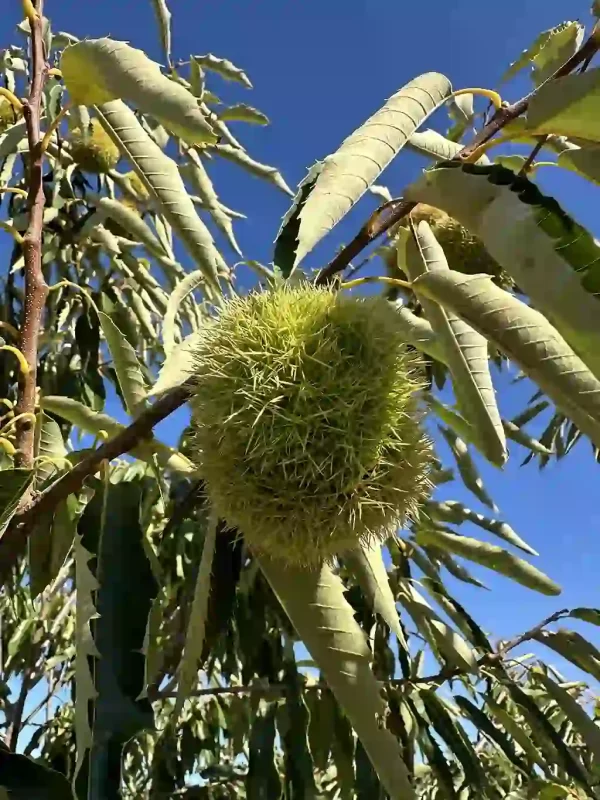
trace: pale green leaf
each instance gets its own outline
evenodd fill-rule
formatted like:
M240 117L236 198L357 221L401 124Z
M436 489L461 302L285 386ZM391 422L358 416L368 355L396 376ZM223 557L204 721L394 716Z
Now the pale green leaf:
M520 747L530 763L535 764L543 770L546 774L550 774L549 768L544 758L532 741L531 737L528 733L523 725L490 695L490 693L486 693L484 699L491 713L505 730Z
M241 84L246 88L251 89L252 84L244 71L227 59L217 57L211 53L204 55L199 55L193 56L193 60L202 67L218 74L225 79L229 81L234 81Z
M545 645L582 670L590 674L596 681L600 681L600 651L580 634L571 630L561 629L557 631L542 630L534 636L536 640Z
M194 332L185 338L182 342L175 344L161 367L157 380L149 392L149 396L159 396L180 385L188 379L194 370L195 357L193 353L202 333Z
M570 610L570 616L574 618L580 619L596 626L600 626L600 609L580 607Z
M441 363L446 363L446 354L443 352L439 338L434 331L430 323L423 317L417 317L408 307L404 306L402 301L396 301L395 306L397 313L397 325L403 339L408 343Z
M451 271L447 273L430 273L418 279L415 284L416 292L424 292L465 319L489 339L521 368L576 425L585 434L600 447L600 383L575 354L543 315L526 305L510 294L497 287L489 277L480 275L469 276Z
M443 549L493 570L527 587L551 596L560 594L560 588L543 573L536 568L502 548L468 537L447 533L431 528L423 528L416 531L417 543Z
M149 252L158 257L172 260L172 254L162 244L139 214L121 202L104 196L98 200L97 207L104 219L109 218L113 220L127 232L131 235L133 240L142 244L147 248Z
M171 132L190 144L197 144L215 142L217 138L211 126L203 115L193 94L180 84L169 79L161 71L159 65L149 59L143 51L134 48L126 43L104 38L82 41L65 49L62 54L60 64L64 82L74 103L87 106L102 105L118 99L131 101L140 111L153 117Z
M496 401L495 392L489 367L487 340L452 312L423 297L421 301L426 315L441 341L441 346L446 355L445 362L448 366L453 379L453 386L459 409L466 420L472 426L478 447L488 460L498 466L503 466L507 457L505 437ZM445 255L427 222L421 221L415 229L416 242L412 236L407 243L405 259L409 277L412 281L428 272L448 272L449 268Z
M527 114L527 122L529 129L537 134L556 134L560 136L575 137L595 142L600 142L600 122L597 111L600 94L600 67L581 74L571 74L550 82L540 88L530 101Z
M553 455L554 451L545 446L535 438L531 436L520 427L511 421L506 420L502 420L502 422L507 438L525 447L534 453L547 456Z
M43 482L64 469L67 451L59 425L48 415L41 413L36 417L35 442L36 466L36 482Z
M219 200L210 178L207 173L202 160L196 151L190 149L187 153L190 163L180 166L181 174L189 180L198 196L203 207L207 210L217 227L223 232L232 248L238 255L243 256L234 235L231 217L224 210Z
M242 149L229 144L219 144L210 149L210 152L215 152L220 156L240 166L251 174L263 179L273 184L282 191L291 196L294 194L277 168L261 163L253 159Z
M243 103L239 103L228 107L218 112L219 119L226 121L238 121L261 125L269 125L269 118L259 110L249 105Z
M577 22L568 21L560 24L539 34L532 44L525 50L516 61L512 63L502 77L501 82L505 82L511 79L524 68L537 61L538 68L551 64L556 64L556 68L560 67L574 51L570 48L567 57L557 63L564 46L572 48L573 44L583 31L582 26Z
M548 693L557 703L579 732L587 746L594 755L596 759L600 761L600 729L588 715L580 704L563 688L551 678L540 671L536 671L535 675L536 679L541 682Z
M428 130L415 132L409 139L407 143L408 147L436 160L437 161L447 161L452 159L463 149L463 145L446 138L435 130L427 129ZM490 164L490 159L483 154L476 163L481 164Z
M218 275L228 275L229 270L217 249L210 233L196 212L194 205L187 193L176 165L151 139L140 124L135 115L123 102L116 100L97 109L99 119L103 127L132 165L149 192L156 206L179 236L191 257L205 274L207 282L215 293L220 294Z
M532 79L535 85L539 86L550 77L577 52L583 40L584 34L584 26L573 20L551 30L548 38L540 49L531 57L532 67Z
M347 552L344 556L344 561L349 568L365 594L375 612L379 614L397 638L400 645L408 652L408 648L399 618L394 597L389 584L388 575L383 559L381 545L375 543L371 545L365 545L352 551Z
M195 687L198 677L199 662L203 648L211 580L211 574L218 523L217 519L211 517L207 522L206 531L188 624L182 657L178 670L178 686L173 718L177 721L186 700Z
M350 210L397 154L416 130L445 100L451 92L451 85L446 77L437 73L426 73L407 84L390 98L380 109L342 143L336 152L325 159L309 196L298 212L299 220L290 219L290 223L297 227L294 268L314 247Z
M488 518L468 508L458 501L428 501L426 507L428 513L434 520L459 525L465 522L470 522L495 535L512 545L521 549L531 555L535 556L540 555L531 547L506 523L500 520Z
M139 361L135 351L109 315L99 311L98 317L113 361L113 365L125 403L126 409L131 416L135 416L144 409L146 393L145 383Z
M66 420L80 429L97 437L103 436L103 432L112 438L124 430L125 426L118 422L108 415L96 412L87 406L71 398L56 396L46 396L41 398L40 403L41 408ZM156 457L161 467L188 474L195 472L195 467L185 456L154 438L149 438L131 450L132 455L149 464L154 464Z
M161 42L163 49L166 61L169 65L171 62L171 21L172 15L168 8L166 0L151 0L159 26Z
M533 183L498 165L487 167L448 164L432 167L414 184L408 187L405 193L406 199L427 203L444 210L481 239L489 253L514 279L519 288L528 295L537 309L546 315L564 338L596 375L600 377L600 299L592 294L600 289L600 247L585 229L568 216L552 198L545 197Z
M17 509L21 499L28 490L34 478L34 471L20 468L18 469L10 469L0 470L0 536L3 534Z
M176 340L176 318L181 305L186 297L189 295L203 283L204 277L202 271L198 270L189 274L180 282L176 286L170 295L164 319L163 328L163 342L165 353L168 357L174 348Z
M568 169L597 184L600 184L600 145L583 147L579 148L575 147L567 149L558 155L557 163L561 167Z
M363 745L383 785L390 796L409 800L415 796L409 781L407 769L402 760L398 743L382 722L385 709L378 684L371 670L371 654L364 634L354 617L353 610L344 597L344 588L340 579L325 565L313 572L296 567L284 567L278 562L260 558L261 568L303 642L322 671L327 682Z
M440 430L449 447L456 462L460 476L466 488L474 494L482 503L490 508L494 511L498 510L493 500L488 493L471 455L467 443L453 430L448 428L440 427Z

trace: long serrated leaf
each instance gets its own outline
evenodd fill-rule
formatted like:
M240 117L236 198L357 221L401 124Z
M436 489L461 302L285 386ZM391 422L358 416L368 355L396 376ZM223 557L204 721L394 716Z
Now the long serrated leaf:
M104 104L96 110L103 127L131 164L146 187L155 205L180 237L188 252L197 265L205 274L208 284L216 294L221 295L217 276L229 274L229 270L217 249L209 231L196 212L193 202L188 195L176 165L151 139L139 122L135 114L120 100Z
M556 631L544 630L534 636L536 640L550 648L582 670L593 676L595 680L600 681L600 651L580 634L574 631L563 629Z
M293 196L294 194L277 168L264 164L253 159L242 149L228 144L218 144L214 148L210 148L210 152L214 152L224 158L237 164L250 173L271 183L288 195Z
M429 501L426 507L433 519L459 525L465 522L470 522L493 534L533 556L540 555L532 548L506 523L500 520L488 518L468 508L458 501Z
M234 81L249 89L253 88L252 84L244 71L227 59L220 58L210 53L203 55L196 55L192 57L197 64L218 74L225 79L230 81Z
M556 63L556 56L563 43L563 36L568 41L573 37L573 32L577 33L581 26L576 22L567 21L540 33L529 47L525 49L516 61L512 63L502 77L501 82L503 83L511 79L536 59L541 57L543 65L553 60L557 68L564 62ZM549 49L543 56L545 48ZM563 60L566 61L569 55Z
M481 629L463 607L446 590L439 577L422 577L421 583L447 616L470 643L486 652L491 652L491 644ZM410 557L413 558L418 551L416 547Z
M163 324L163 343L165 352L168 358L171 354L176 342L176 325L175 321L180 306L185 298L201 285L204 279L204 275L202 271L198 270L191 273L174 288L169 298Z
M240 257L242 254L234 235L231 217L224 212L212 183L207 173L202 160L196 151L190 149L187 154L190 163L181 167L182 174L189 179L203 206L207 210L217 227L223 232L232 248Z
M450 449L455 459L460 476L466 488L474 494L482 503L490 508L494 511L498 510L494 502L487 492L465 441L461 438L452 430L448 428L440 427L440 430Z
M178 686L173 719L178 720L184 703L194 688L197 680L199 664L203 648L210 587L210 577L215 547L218 519L211 518L207 521L206 530L190 613L182 658L178 670Z
M134 211L124 204L111 198L103 197L98 200L97 207L102 214L118 223L135 241L144 245L150 253L160 258L172 259L172 255L162 244L142 218Z
M535 184L499 165L486 166L447 164L431 167L420 180L405 189L405 197L409 200L428 203L444 210L480 238L491 256L513 277L519 288L529 296L537 309L544 314L595 375L600 378L600 297L593 296L600 288L600 245L586 230L567 215L554 199L544 196Z
M535 679L542 683L547 692L556 702L578 730L587 746L594 755L596 759L600 759L600 729L588 715L582 706L563 688L549 676L540 671L536 671Z
M479 448L489 461L498 466L503 466L507 457L505 437L496 401L494 388L489 367L487 340L456 315L426 298L422 298L422 305L432 327L439 337L453 381L454 392L462 415L471 424ZM421 221L414 230L416 241L410 236L406 249L406 265L410 279L414 280L429 272L449 272L449 267L444 253L427 221Z
M100 322L113 362L120 388L124 399L127 412L132 416L139 414L145 407L146 390L142 371L136 353L110 316L102 312L98 312Z
M560 594L560 587L544 574L536 568L502 548L468 537L447 533L431 528L419 528L416 534L417 542L424 545L431 545L451 552L495 571L527 587L544 594L552 596Z
M400 301L395 304L397 315L397 326L404 341L430 356L441 363L446 363L446 354L443 349L439 338L428 321L422 317L418 317Z
M0 470L0 536L3 534L11 519L18 507L20 500L24 496L33 480L35 473L31 470L18 468L20 469Z
M336 152L325 159L314 186L308 198L299 212L299 224L291 220L297 227L294 267L298 265L306 255L345 215L375 181L416 130L451 93L451 84L445 76L437 73L426 73L408 83L396 93L371 117L342 143Z
M399 746L390 732L381 724L384 708L378 684L370 668L371 657L365 636L355 619L353 611L344 596L342 581L326 565L315 571L308 571L293 567L282 567L280 563L261 557L260 562L261 568L305 645L321 669L333 693L351 722L387 792L393 797L411 798L415 796L409 781L407 769L401 758Z
M452 271L447 273L430 273L419 278L415 283L415 290L425 293L469 322L517 364L596 445L600 447L600 383L543 315L523 303L515 297L496 286L488 276L466 276Z
M394 597L389 584L388 575L383 559L381 546L377 544L363 546L345 554L344 561L361 587L372 606L374 611L378 613L396 636L401 646L408 652L408 647L399 618Z
M40 404L42 408L68 421L82 430L95 436L102 436L104 431L110 439L124 430L125 426L118 422L108 415L94 411L80 402L67 397L51 396L41 398ZM185 456L152 437L131 450L133 456L153 465L156 457L160 466L187 474L195 472L194 466Z
M553 454L553 450L545 446L535 438L531 436L520 427L511 421L506 420L502 420L502 422L507 438L527 448L533 453L549 456Z
M172 15L167 5L166 0L152 0L154 11L159 25L160 37L165 57L167 63L171 64L171 21Z
M66 48L61 55L61 70L65 84L74 102L80 105L92 106L105 104L115 100L127 100L133 102L138 109L154 118L170 131L191 144L211 143L217 141L217 136L201 111L194 95L180 84L167 78L161 71L159 65L149 59L143 51L133 48L129 44L105 38L81 41Z
M219 112L219 119L226 121L239 121L261 125L269 125L269 118L257 109L244 103L237 103L224 109Z
M447 161L453 158L463 149L463 145L446 138L436 131L429 129L414 133L409 139L407 143L408 147L426 155L438 161ZM483 154L476 163L481 164L490 164L490 159Z

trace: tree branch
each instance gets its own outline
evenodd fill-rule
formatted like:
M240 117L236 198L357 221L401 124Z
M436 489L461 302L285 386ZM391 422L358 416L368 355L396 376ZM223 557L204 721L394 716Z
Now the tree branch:
M397 199L380 207L354 238L317 276L314 284L321 285L330 283L334 276L346 269L351 260L383 233L395 225L415 207L416 203ZM498 109L490 120L468 145L462 148L451 160L461 162L467 162L481 145L489 141L506 125L526 112L531 100L542 86L512 105L505 105ZM600 47L600 22L595 25L589 37L579 50L541 85L569 74L582 63L588 63ZM378 218L387 210L391 211L382 219Z
M42 179L43 160L40 127L42 92L46 73L46 58L43 41L43 0L37 0L36 8L37 14L30 19L31 39L31 73L29 95L24 103L23 112L26 125L29 147L28 205L29 220L22 244L25 267L25 293L19 347L29 366L27 374L21 374L19 381L19 394L16 415L31 415L35 411L38 344L44 307L48 291L42 269L42 247L43 215L45 202ZM34 457L34 424L29 416L24 416L15 429L17 446L16 465L32 469Z

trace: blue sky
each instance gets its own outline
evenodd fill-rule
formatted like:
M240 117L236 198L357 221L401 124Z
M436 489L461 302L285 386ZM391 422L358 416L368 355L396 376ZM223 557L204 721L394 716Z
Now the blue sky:
M246 70L256 88L251 92L213 77L210 87L226 101L246 101L264 111L273 121L267 129L236 125L235 129L253 157L278 166L293 188L313 162L334 150L344 138L404 83L423 72L434 70L447 74L455 86L496 86L503 70L541 30L573 17L589 23L588 2L557 0L506 0L503 4L458 0L453 3L393 3L388 0L312 0L281 2L274 0L171 0L175 58L210 52L230 59ZM483 570L477 570L493 591L487 593L461 584L456 587L457 597L494 636L514 636L560 607L600 606L597 577L600 554L600 512L593 489L598 473L587 444L581 444L564 463L553 463L541 475L535 466L518 467L525 453L518 448L502 472L483 464L481 473L503 516L541 554L535 563L565 588L562 598L545 598ZM126 39L161 61L158 38L150 0L83 2L79 0L45 0L54 31ZM225 163L211 172L223 202L248 214L249 219L237 225L236 234L246 257L268 262L281 216L288 208L288 199L271 187ZM600 222L596 219L597 197L581 178L550 168L540 175L542 186L600 238ZM328 259L339 242L349 239L377 202L367 197L316 251L308 266L317 266ZM396 193L415 176L423 162L408 152L400 156L380 181ZM502 416L509 417L521 407L531 388L513 387L503 377L499 382ZM15 41L14 26L19 20L20 1L12 0L0 18L0 47ZM480 511L477 501L455 484L451 496ZM178 417L161 426L168 439L176 432ZM512 100L530 87L523 79L506 98ZM0 239L0 253L8 254Z

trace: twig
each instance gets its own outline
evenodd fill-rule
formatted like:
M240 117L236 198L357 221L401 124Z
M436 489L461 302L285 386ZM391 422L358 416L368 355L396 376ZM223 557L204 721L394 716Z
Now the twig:
M548 139L550 135L544 135L538 139L537 143L527 158L523 165L519 171L518 175L525 176L528 172L535 158L544 145Z
M394 200L395 206L380 224L373 226L372 221L375 215L363 226L355 237L317 276L315 283L319 285L330 283L334 276L346 269L350 261L377 238L396 224L414 208L416 203L408 201ZM467 163L480 146L494 137L503 127L526 112L531 100L541 87L537 87L535 91L511 105L503 106L497 110L489 121L474 139L454 156L452 161ZM589 37L578 51L542 84L569 74L579 65L588 63L600 47L600 22L596 24ZM389 207L391 203L387 203L378 210L381 212Z
M37 0L36 14L30 17L31 41L31 75L29 95L22 108L27 130L30 158L28 196L29 222L22 244L25 267L25 295L19 347L29 366L28 374L20 376L17 414L32 414L35 408L38 343L45 302L48 292L42 269L42 244L43 216L45 200L42 181L43 153L41 146L40 123L42 94L46 68L42 26L43 0ZM17 450L16 465L32 469L34 457L34 437L35 425L25 416L16 431Z
M153 427L186 402L189 396L189 385L184 384L167 393L142 414L128 427L94 451L38 496L34 498L14 516L9 527L0 540L0 584L6 580L11 569L23 551L27 540L40 516L53 510L59 502L80 489L87 477L95 473L103 461L109 461L131 450L151 433Z

